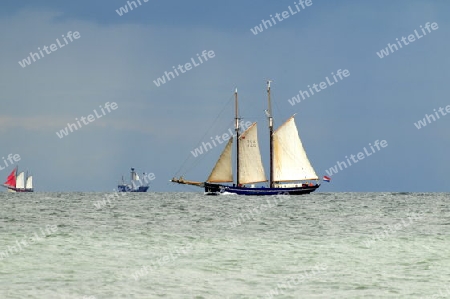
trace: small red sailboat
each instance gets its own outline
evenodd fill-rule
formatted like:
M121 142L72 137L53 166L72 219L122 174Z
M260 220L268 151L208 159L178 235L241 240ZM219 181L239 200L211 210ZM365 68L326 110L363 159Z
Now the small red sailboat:
M8 192L33 192L33 178L31 175L29 176L23 172L18 173L18 167L16 167L9 175L3 185L5 187L8 189Z

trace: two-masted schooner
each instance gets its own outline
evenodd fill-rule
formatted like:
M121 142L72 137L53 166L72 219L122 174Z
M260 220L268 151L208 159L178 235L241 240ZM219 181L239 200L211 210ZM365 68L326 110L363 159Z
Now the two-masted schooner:
M18 173L18 167L16 167L10 174L7 178L3 186L7 188L8 192L32 192L34 191L33 186L33 178L31 175L29 176L23 172Z
M270 162L269 181L266 177L261 157L257 133L257 122L253 123L248 129L240 133L238 109L238 100L237 89L235 93L235 128L236 134L235 138L236 148L236 184L233 179L233 163L232 159L233 137L229 140L207 180L203 182L189 181L181 178L170 180L175 183L199 186L205 189L206 194L214 195L227 192L242 195L269 195L288 194L295 195L311 193L320 187L319 178L315 172L308 158L301 142L293 115L274 132L273 127L273 121L271 105L271 81L267 81L268 108L265 112L269 123L270 151ZM258 183L263 183L268 181L268 187L254 187Z

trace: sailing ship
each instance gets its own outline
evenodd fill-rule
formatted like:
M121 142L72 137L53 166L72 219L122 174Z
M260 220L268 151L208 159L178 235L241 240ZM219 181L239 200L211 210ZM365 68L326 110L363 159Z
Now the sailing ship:
M8 192L34 192L33 187L33 176L28 176L28 171L26 174L23 172L18 173L18 167L16 167L9 175L6 180L6 182L2 186L7 188Z
M129 184L124 181L123 177L122 175L122 179L121 183L119 183L118 187L118 191L121 192L147 192L148 188L149 188L148 184L144 185L141 180L138 174L136 173L134 168L131 168L131 183ZM143 175L145 182L147 182L147 178L145 173L143 173Z
M319 179L308 158L302 144L294 119L295 115L291 117L274 132L271 102L271 81L267 81L268 108L265 112L268 119L270 140L269 144L270 162L269 180L267 180L261 158L257 130L257 123L255 122L248 128L244 132L240 133L238 109L238 101L237 88L235 92L235 128L236 158L236 183L234 183L232 153L234 138L229 140L208 178L205 182L190 181L183 178L173 178L171 182L202 187L207 195L215 195L227 192L240 195L271 195L288 194L293 195L308 194L320 187ZM268 182L268 186L255 187L255 184Z

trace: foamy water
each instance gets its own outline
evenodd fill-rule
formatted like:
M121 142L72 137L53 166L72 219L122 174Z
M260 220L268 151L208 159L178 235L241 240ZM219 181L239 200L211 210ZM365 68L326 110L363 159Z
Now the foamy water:
M44 193L16 194L0 193L2 199L0 238L0 298L75 298L80 299L123 298L450 298L450 292L447 288L449 273L449 233L450 215L447 202L450 198L450 194L354 193L319 193L303 196L266 197L206 196L201 193L159 193L129 194L117 198L98 210L93 204L105 198L106 193Z

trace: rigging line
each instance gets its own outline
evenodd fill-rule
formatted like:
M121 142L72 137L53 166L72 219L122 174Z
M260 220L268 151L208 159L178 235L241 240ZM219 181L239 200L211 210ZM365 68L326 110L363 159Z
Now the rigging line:
M190 169L186 169L182 174L184 176L190 171L193 169L202 162L205 160L209 153L210 154L212 150L212 149L210 150L205 150L205 152L201 154L201 157L197 156L192 164L189 168ZM230 123L225 127L228 127L229 128L233 123L231 120ZM189 158L193 158L190 156L189 154ZM214 148L217 147L216 145Z
M183 176L185 176L194 169L206 159L212 151L212 149L208 151L205 151L203 154L202 153L200 158L198 155L190 166L189 169L187 169L180 174ZM191 156L190 158L192 158Z
M203 160L207 157L210 152L209 151L205 151L205 152L200 159L197 157L191 168L192 168L196 167L199 163L203 162ZM234 126L235 121L233 120L234 121L230 121L224 129L228 129L228 130ZM244 132L245 131L243 127L241 125L239 128L239 132L240 134ZM247 119L243 117L239 117L240 122ZM237 137L234 134L229 137L231 138L229 139ZM225 142L226 141L222 142L226 144L229 141ZM226 131L227 133L229 132L227 131ZM219 146L214 146L217 147Z
M196 167L205 160L212 151L212 148L211 150L205 151L202 155L202 157L196 157L196 158L190 168L183 173L181 174L184 176L190 171ZM229 130L233 125L234 127L234 119L233 121L229 121L229 122L224 129L224 130L228 129ZM240 134L244 132L243 127L240 127ZM246 119L247 118L239 117L240 121L242 121ZM230 139L235 137L235 135L231 135ZM225 142L226 141L222 142L226 144L229 141ZM217 145L214 148L219 146Z
M217 120L223 112L224 108L223 108L221 112L212 123L212 124L206 132L200 139L199 142L196 143L196 145L200 144L200 141L204 140L205 136L217 126ZM176 173L176 175L179 175L190 159L192 158L190 154L189 153L181 166ZM203 159L199 159L197 160L201 160ZM185 172L188 171L187 169ZM192 167L193 166L189 167L192 168Z
M194 168L204 160L212 150L212 149L205 151L202 155L201 153L201 157L199 157L197 156L195 161L193 163L191 167L192 170ZM228 128L231 127L234 122L233 121L229 121L231 122L227 125ZM191 169L187 170L186 171L183 175L185 175ZM215 148L219 146L215 146L213 149ZM233 138L232 136L231 138Z
M219 114L213 122L213 123L210 127L210 128L200 139L197 143L197 145L202 141L211 129L214 126L218 119L222 114L225 109L228 105L230 101L234 98L234 95L229 98L229 99L223 107ZM181 166L175 174L176 177L181 171L187 162L190 158L190 154L189 153Z
M281 115L281 111L280 113L281 110L278 104L278 101L274 100L276 101L271 101L275 104L275 108L277 109L275 109L277 114L280 115ZM273 95L273 93L271 90L271 95ZM273 98L275 98L274 96Z

